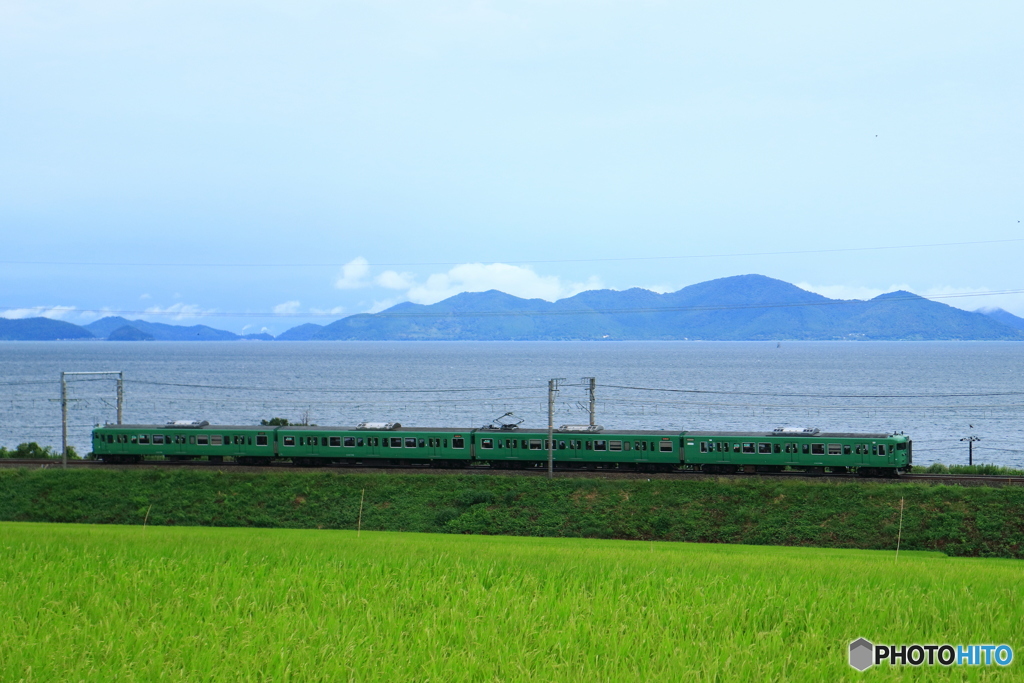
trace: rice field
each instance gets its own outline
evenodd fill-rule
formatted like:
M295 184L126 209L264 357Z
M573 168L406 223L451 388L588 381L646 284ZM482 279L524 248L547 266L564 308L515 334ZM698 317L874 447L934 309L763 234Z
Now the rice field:
M718 681L951 679L1000 680L1018 676L1019 661L1008 667L877 667L861 674L847 666L847 644L861 635L877 643L1008 643L1023 657L1024 563L1012 560L951 558L931 553L875 551L565 539L307 530L97 526L0 522L0 681Z

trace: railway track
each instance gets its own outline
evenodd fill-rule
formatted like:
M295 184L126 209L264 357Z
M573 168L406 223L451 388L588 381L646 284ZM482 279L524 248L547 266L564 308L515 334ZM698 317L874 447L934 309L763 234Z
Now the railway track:
M635 479L723 478L734 479L765 478L892 482L929 482L973 486L1024 486L1024 476L978 475L953 475L912 473L902 474L896 478L863 478L851 473L817 474L790 472L723 475L688 471L661 473L596 469L592 470L555 467L554 474L561 478ZM135 464L117 465L91 460L68 460L68 466L78 469L100 468L105 469L172 468L211 469L229 469L248 472L303 470L362 473L413 472L441 475L547 476L547 470L542 468L523 470L496 470L481 466L456 469L440 469L417 465L378 467L331 465L316 467L297 467L284 461L261 466L243 465L233 462L212 463L205 461L172 461L150 460ZM0 467L61 468L61 461L57 459L6 459L0 459Z

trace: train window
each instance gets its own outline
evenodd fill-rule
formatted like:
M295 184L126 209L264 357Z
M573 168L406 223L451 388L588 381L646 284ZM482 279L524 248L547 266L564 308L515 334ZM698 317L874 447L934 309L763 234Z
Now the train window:
M631 450L631 442L627 441L623 441L623 448L626 452L627 451Z
M805 454L809 453L809 445L805 443L806 444L802 444L801 449L802 453Z
M819 454L823 455L825 453L825 449L824 444L817 443L819 444L811 444L811 454Z
M775 445L774 443L774 452L776 453L780 453L782 452L782 448L781 444L776 443Z
M603 451L608 450L607 441L603 440L594 440L594 451Z
M755 443L742 443L742 453L755 453Z
M486 449L493 449L494 445L494 439L481 439L481 448Z
M106 438L107 443L113 443L113 435L107 435Z
M342 447L342 437L337 436L333 436L329 438L329 447ZM344 437L344 445L347 447L355 447L355 437Z
M210 439L209 435L201 435L197 437L197 445L209 445Z
M723 442L719 442L715 444L715 450L719 452L724 451L729 451L728 444Z
M896 444L896 450L906 450L906 448L907 444L905 442L901 442Z
M622 441L609 441L609 450L614 451L622 451Z
M256 446L268 446L268 436L264 434L256 435Z
M882 456L886 455L886 445L884 444L879 444L878 447L878 455Z
M465 439L462 437L452 437L452 448L457 449L463 449L465 446Z
M660 442L660 452L669 452L673 451L673 444L671 440L664 440Z
M758 454L768 454L772 453L772 443L758 443Z
M842 454L842 444L828 444L828 455L838 455Z
M402 437L391 437L388 446L395 448L402 448ZM388 443L388 438L384 440Z
M164 436L160 434L155 434L152 438L154 444L163 444L164 442Z
M283 439L283 445L288 447L295 446L295 436L284 436Z
M704 453L708 452L708 444L705 442L700 442L700 453Z
M245 439L245 437L240 435L236 435L234 438L234 443L237 445L244 445Z
M138 439L138 443L141 444L148 444L149 442L149 435L139 435Z
M847 444L843 446L843 454L847 455L851 454L851 446Z
M566 448L566 441L562 440L558 441L558 449L561 450L565 450Z
M531 439L529 442L529 450L542 450L541 440L537 439Z
M190 435L189 438L189 444L196 444L196 438L194 435Z
M314 436L307 438L307 445L314 445L314 446L319 444L319 437L315 436Z
M417 448L417 441L415 437L406 437L404 444L406 448Z
M593 446L592 442L589 440L585 442L584 441L585 446L585 450L592 450Z
M328 445L331 447L341 447L341 437L336 436L327 437L327 443L324 445Z
M739 443L734 443L732 446L732 450L737 453L740 452L741 447Z
M443 447L446 448L448 447L448 439L444 438L446 439L443 439Z

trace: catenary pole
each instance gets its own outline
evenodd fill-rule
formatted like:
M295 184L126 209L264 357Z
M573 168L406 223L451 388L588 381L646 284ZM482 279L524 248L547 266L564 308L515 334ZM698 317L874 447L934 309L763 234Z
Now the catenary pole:
M590 398L590 426L592 427L596 424L594 421L595 417L594 413L595 413L594 391L597 387L597 377L586 377L584 378L588 383L588 387L587 392Z
M67 390L66 373L61 371L61 399L62 421L62 467L67 468Z
M557 383L555 379L549 379L548 388L548 431L547 435L548 441L548 474L549 478L553 478L553 432L554 410L554 399Z
M101 375L117 375L117 424L122 424L123 414L123 387L124 375L123 371L68 372L61 371L61 396L62 422L62 466L67 468L67 455L68 451L67 436L68 411L67 380L68 376Z

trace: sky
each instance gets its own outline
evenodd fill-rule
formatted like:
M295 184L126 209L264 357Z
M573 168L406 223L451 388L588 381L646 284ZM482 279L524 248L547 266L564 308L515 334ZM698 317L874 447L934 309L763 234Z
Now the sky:
M108 315L276 334L303 322L322 323L406 301L428 304L462 291L496 290L553 300L588 289L642 287L664 292L718 277L760 272L836 298L864 298L900 288L930 296L977 294L940 300L969 310L994 305L1024 316L1024 126L1024 5L1018 2L677 2L589 0L477 1L107 1L0 0L0 316L47 315L80 324Z

